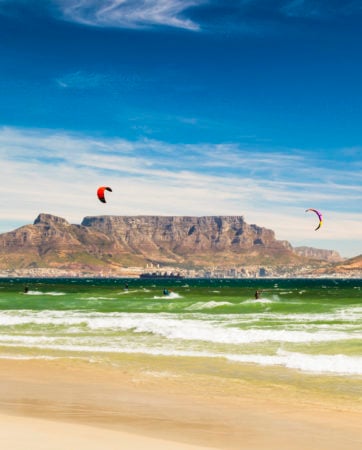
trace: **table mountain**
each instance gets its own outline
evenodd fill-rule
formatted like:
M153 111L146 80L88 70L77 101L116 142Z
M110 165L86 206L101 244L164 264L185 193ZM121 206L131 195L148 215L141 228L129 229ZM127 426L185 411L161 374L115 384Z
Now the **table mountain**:
M306 261L305 257L297 254L288 242L277 240L273 231L256 225L248 225L241 216L211 216L201 217L179 216L107 216L85 217L80 225L70 224L64 218L42 213L36 219L34 223L0 235L0 269L13 269L37 267L48 267L95 271L104 269L115 270L120 267L137 266L144 266L149 263L189 268L214 266L231 267L237 265L272 264L300 264Z

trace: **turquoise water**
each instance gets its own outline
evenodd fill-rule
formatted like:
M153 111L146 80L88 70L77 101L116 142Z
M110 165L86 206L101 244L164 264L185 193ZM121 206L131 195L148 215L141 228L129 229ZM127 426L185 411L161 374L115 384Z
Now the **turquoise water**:
M256 367L277 367L309 374L357 378L362 377L362 279L275 279L209 280L199 279L171 280L105 279L0 279L0 358L44 358L73 357L114 363L119 355L130 354L198 358L252 365ZM262 289L261 298L254 298L255 289ZM163 288L169 288L170 296L163 296ZM30 289L24 294L25 284Z

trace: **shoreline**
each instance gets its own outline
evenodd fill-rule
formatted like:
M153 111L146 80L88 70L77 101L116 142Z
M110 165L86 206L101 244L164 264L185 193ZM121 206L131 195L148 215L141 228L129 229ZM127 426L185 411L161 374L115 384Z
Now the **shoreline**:
M60 274L56 274L51 270L46 274L42 272L34 274L30 273L20 274L18 269L12 274L0 271L0 280L14 279L25 280L41 279L48 280L70 279L75 280L97 279L102 280L132 280L143 281L147 280L156 281L168 281L211 280L215 281L222 280L255 280L259 281L266 280L282 280L303 279L308 280L312 279L321 280L342 280L346 279L357 280L362 280L362 270L357 269L356 273L350 272L345 273L337 272L333 273L311 274L306 273L290 275L277 275L257 276L253 275L240 277L200 276L182 276L181 278L159 277L140 277L140 273L134 274L114 274L100 275L96 272L86 273L82 272L76 273L72 270Z
M196 373L191 377L186 373L165 370L167 362L164 367L148 358L137 362L129 361L121 368L68 359L46 360L0 360L0 414L8 425L0 431L0 441L11 433L11 422L14 422L13 437L8 439L7 450L18 450L21 438L14 432L22 427L28 430L30 439L38 440L35 432L31 435L31 422L41 421L43 435L55 428L63 429L65 436L73 435L95 434L110 446L102 446L102 450L113 449L111 442L116 442L120 449L123 441L140 439L138 448L163 448L160 444L170 442L176 444L167 448L197 447L225 449L270 450L313 450L356 450L362 447L362 431L360 425L362 417L361 398L347 401L315 395L315 393L288 386L268 384L258 385L241 379L233 380ZM92 448L80 439L77 449ZM64 447L60 446L53 449L69 449L64 441ZM161 442L158 447L154 440Z

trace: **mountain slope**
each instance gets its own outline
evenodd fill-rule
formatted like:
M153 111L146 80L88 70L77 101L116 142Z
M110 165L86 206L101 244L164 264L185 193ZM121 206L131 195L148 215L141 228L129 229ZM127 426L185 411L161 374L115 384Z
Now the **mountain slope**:
M362 255L348 259L342 262L331 265L323 270L320 271L320 273L325 274L329 274L338 273L347 276L351 276L355 274L359 274L362 273Z
M72 225L62 218L42 213L36 219L34 223L0 235L0 269L39 267L54 267L61 268L98 270L105 267L111 268L124 267L132 265L144 266L148 262L186 267L209 267L213 265L229 266L247 264L292 264L304 262L304 258L296 254L289 242L276 240L273 231L265 228L247 224L241 216L178 217L150 216L101 216L84 218L81 225Z

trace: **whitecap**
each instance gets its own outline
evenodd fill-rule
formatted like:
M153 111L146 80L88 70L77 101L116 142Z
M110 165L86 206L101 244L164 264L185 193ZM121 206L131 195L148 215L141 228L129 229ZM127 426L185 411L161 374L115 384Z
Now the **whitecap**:
M194 313L193 318L187 313L183 315L163 313L152 314L146 313L124 313L116 312L108 313L77 311L33 311L24 310L20 311L6 311L0 312L0 326L34 325L47 326L59 326L77 328L81 331L90 330L103 330L103 332L115 332L120 331L140 334L145 333L171 340L188 341L196 341L237 345L242 344L266 342L281 342L304 343L362 339L362 334L358 328L350 331L344 326L337 330L335 326L327 327L323 324L319 325L312 324L312 329L308 329L305 323L298 324L292 323L290 328L287 321L282 329L258 328L239 328L239 324L246 323L250 326L252 320L269 317L274 318L279 316L275 314L238 315L226 320L224 318L207 316L207 320L199 320L199 315L205 316L201 313ZM221 302L208 302L209 309L219 306ZM282 316L280 320L286 320Z
M279 349L276 354L272 355L258 354L239 354L221 353L206 351L185 350L177 348L170 348L152 347L141 345L111 345L103 344L98 341L95 345L90 345L89 339L85 340L77 339L77 344L61 339L29 336L23 339L12 337L5 341L5 345L12 347L25 347L56 351L79 352L90 354L89 358L93 360L95 353L108 353L145 354L159 356L200 357L207 358L224 358L229 361L240 363L255 364L263 366L279 366L313 374L346 375L362 376L362 357L338 354L332 355L317 355L293 352L289 352ZM1 359L53 359L58 358L55 356L40 355L35 356L31 355L0 355Z
M250 299L242 302L239 304L250 304L271 303L275 302L273 300L266 298L260 298L258 299Z
M35 291L30 290L24 294L27 295L45 295L54 296L58 296L67 295L63 292L49 292Z
M233 305L233 303L227 302L208 301L210 302L198 302L185 308L185 310L191 311L195 310L212 309L222 306L228 306Z
M176 299L182 298L184 297L175 292L169 292L169 294L167 295L158 296L154 296L153 299L162 299L166 300L171 298L172 299Z

